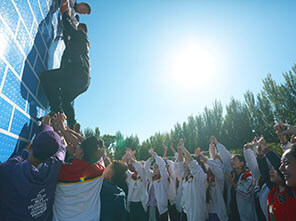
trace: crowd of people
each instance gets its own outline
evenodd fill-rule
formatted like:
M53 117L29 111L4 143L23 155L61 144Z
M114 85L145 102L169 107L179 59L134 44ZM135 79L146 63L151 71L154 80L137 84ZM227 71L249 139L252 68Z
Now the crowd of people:
M184 221L202 221L275 220L296 220L296 147L295 143L296 133L296 128L284 123L275 124L274 128L280 139L283 151L282 157L271 150L263 137L255 138L244 146L243 155L232 154L213 135L210 139L208 156L197 147L193 155L185 148L183 139L180 139L176 150L170 145L174 155L170 157L166 156L168 147L164 145L164 156L160 156L151 148L149 152L151 157L145 161L138 161L135 157L135 152L128 148L120 161L116 160L111 161L106 154L103 140L95 136L84 138L79 131L75 131L65 125L66 116L62 113L57 113L52 116L46 115L36 130L34 138L28 146L0 165L0 175L2 179L0 186L0 220L39 220L72 221L78 220L93 221L149 221L159 220ZM286 138L286 134L292 135L290 141Z
M275 124L274 129L279 138L283 152L280 156L270 148L263 136L254 139L243 146L243 154L233 154L212 135L209 141L209 152L203 152L198 147L193 154L187 150L181 138L175 150L171 143L170 147L175 156L167 156L168 147L163 144L164 154L161 158L152 147L149 151L151 157L145 161L136 160L135 151L127 148L121 160L112 160L107 156L103 140L95 136L86 138L82 136L80 130L74 127L76 122L72 102L77 96L87 90L89 83L89 69L87 26L79 22L77 13L90 14L90 6L85 3L77 4L75 0L62 0L60 10L63 23L65 48L60 68L42 73L41 82L49 101L51 113L41 118L41 125L37 127L31 143L0 165L0 220L7 221L27 220L56 221L170 221L248 221L279 220L292 221L296 220L296 128L284 123ZM291 138L289 142L287 135Z

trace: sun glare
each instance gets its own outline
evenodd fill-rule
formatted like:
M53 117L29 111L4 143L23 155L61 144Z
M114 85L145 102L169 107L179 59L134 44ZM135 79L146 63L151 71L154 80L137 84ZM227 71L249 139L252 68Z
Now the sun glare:
M199 42L196 40L191 40L184 42L171 53L169 61L167 65L168 70L167 71L168 75L167 76L171 81L179 90L191 92L199 92L203 90L207 89L217 81L218 77L217 75L219 66L218 62L218 55L212 46L205 44L205 42Z

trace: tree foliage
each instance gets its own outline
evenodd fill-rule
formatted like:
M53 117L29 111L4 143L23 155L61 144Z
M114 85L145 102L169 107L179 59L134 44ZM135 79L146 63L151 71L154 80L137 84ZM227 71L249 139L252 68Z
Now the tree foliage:
M249 141L255 136L263 135L269 143L275 143L279 141L273 130L273 125L277 122L282 121L291 124L296 124L296 66L295 64L289 72L283 74L284 82L279 84L273 79L269 73L263 81L263 87L260 93L255 95L249 91L245 93L243 102L232 97L224 109L220 101L214 101L212 107L205 107L203 111L195 116L189 116L185 122L181 123L177 122L169 133L162 133L158 132L141 143L136 135L126 136L118 132L114 135L101 135L98 127L93 130L89 128L85 129L84 134L87 137L93 135L102 136L108 149L113 155L115 159L121 159L127 147L136 151L136 157L140 160L145 160L149 157L148 150L151 146L161 156L164 151L162 144L169 146L171 142L176 149L179 138L183 138L185 145L190 152L194 152L195 148L199 147L204 151L208 150L209 140L211 135L215 135L221 143L225 144L227 148L239 152L245 143ZM173 156L172 152L169 148L168 155Z

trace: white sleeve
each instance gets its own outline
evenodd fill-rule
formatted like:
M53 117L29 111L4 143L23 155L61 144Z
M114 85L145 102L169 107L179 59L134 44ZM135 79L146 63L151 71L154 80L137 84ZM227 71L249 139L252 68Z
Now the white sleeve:
M244 149L244 156L247 164L255 179L257 180L259 178L260 174L259 168L257 162L256 155L252 150L248 149Z
M203 170L199 165L197 161L195 160L193 160L188 163L188 166L191 173L194 177L198 177L198 180L202 180L201 181L207 178L207 176L205 172Z
M150 169L151 163L152 163L152 159L149 158L149 159L145 161L144 165L144 169L146 174L146 179L150 181L152 180L152 173Z
M227 170L231 171L231 164L230 166L231 155L229 151L227 150L223 144L218 143L216 147L218 151L222 161L225 166L226 166Z
M132 175L132 172L129 170L126 171L127 176L126 181L128 183L130 183Z
M220 164L213 160L207 160L207 165L208 163L209 167L217 180L221 181L223 184L224 180L224 175L223 168L221 162Z
M184 165L184 161L180 162L176 162L178 172L182 175L181 176L185 177L183 176L185 176L184 172L185 174Z
M155 158L156 163L158 166L160 172L161 178L162 179L167 179L168 177L168 173L166 167L165 161L159 156L158 155L154 155L154 160Z
M139 176L144 180L145 178L145 171L141 163L137 161L136 160L133 164L134 167Z

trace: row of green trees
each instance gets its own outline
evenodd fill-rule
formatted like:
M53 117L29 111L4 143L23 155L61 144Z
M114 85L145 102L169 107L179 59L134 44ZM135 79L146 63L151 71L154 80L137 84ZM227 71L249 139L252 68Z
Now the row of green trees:
M183 138L186 147L193 153L197 146L204 150L208 150L209 140L211 135L215 135L221 143L225 144L227 148L236 151L241 150L244 144L249 141L255 136L263 135L269 143L278 143L278 139L273 129L274 123L282 121L291 124L295 124L296 118L296 65L294 65L290 71L283 74L284 82L280 84L276 83L269 74L264 80L263 78L263 87L260 93L256 95L249 91L245 93L243 102L232 97L229 103L224 109L220 101L215 101L211 108L205 107L203 112L194 116L189 116L186 122L176 124L172 130L168 133L156 133L148 139L140 143L137 135L125 136L119 132L114 135L101 135L98 127L93 130L88 128L83 132L86 137L95 134L103 138L109 153L116 159L120 159L124 153L126 146L136 151L136 155L137 159L145 160L149 157L148 150L152 146L158 154L163 154L163 149L162 144L168 145L172 142L175 148L179 139ZM168 155L174 155L169 149Z

